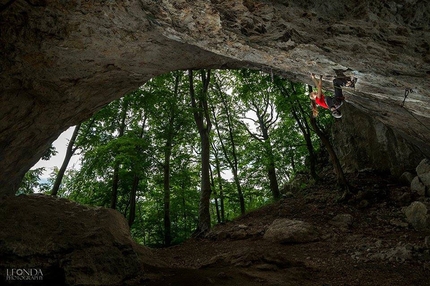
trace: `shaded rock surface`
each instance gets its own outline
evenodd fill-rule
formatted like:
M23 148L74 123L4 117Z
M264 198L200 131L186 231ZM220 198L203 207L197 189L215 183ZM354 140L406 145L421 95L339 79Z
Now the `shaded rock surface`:
M335 216L330 222L332 225L337 226L341 228L348 228L352 226L354 221L354 219L352 215L348 214L339 214Z
M430 217L428 213L428 209L426 205L425 204L421 202L415 201L409 206L403 209L406 216L407 221L416 229L419 230L426 230L430 229Z
M283 244L290 243L303 243L315 241L318 239L318 232L316 228L310 224L302 221L297 220L285 219L277 219L269 226L264 235L264 239Z
M411 183L411 190L417 193L421 196L423 197L425 196L430 197L430 160L426 159L423 159L416 168L417 176L415 176Z
M331 90L333 77L345 73L359 78L355 90L346 91L348 105L353 106L386 125L430 157L430 90L429 86L430 68L429 22L430 2L413 0L385 1L306 1L302 0L284 1L152 1L32 1L2 1L0 23L0 69L0 170L0 194L13 194L23 176L61 132L89 117L109 102L136 88L152 77L173 70L195 68L227 68L252 67L275 73L295 81L310 83L309 71L324 75L324 88ZM388 168L397 165L395 161Z
M389 127L378 120L370 116L361 110L351 105L345 105L342 112L347 115L340 120L335 122L332 130L333 140L333 144L341 162L345 172L356 172L363 169L370 168L378 172L390 173L398 178L407 170L414 170L421 160L425 156L420 148L406 140L399 131Z
M418 176L424 175L428 173L430 173L430 160L428 159L423 159L416 168L416 173L417 171Z
M55 285L119 285L143 271L144 264L163 265L154 258L149 249L135 244L131 239L127 222L119 212L110 209L86 207L64 199L55 198L50 196L36 195L27 196L5 197L0 200L0 281L6 281L5 273L7 269L25 269L32 268L41 269L43 273L43 283Z

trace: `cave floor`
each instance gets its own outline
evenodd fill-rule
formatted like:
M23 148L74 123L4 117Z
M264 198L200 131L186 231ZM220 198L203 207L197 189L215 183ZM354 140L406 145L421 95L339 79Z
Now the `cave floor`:
M393 182L383 176L367 173L349 174L349 180L355 193L347 202L338 202L339 194L335 186L328 181L297 192L290 198L284 198L278 202L251 212L233 221L215 226L205 238L194 238L176 246L153 250L155 255L168 264L166 268L146 267L145 273L126 282L131 285L328 285L430 285L430 264L429 245L425 246L425 238L429 233L416 231L405 222L405 217L401 209L417 198L415 194L411 194L409 188ZM317 227L321 235L317 241L309 243L281 244L263 239L263 235L268 226L277 218L285 218L305 221ZM353 218L353 225L334 224L332 218L339 214L350 214Z

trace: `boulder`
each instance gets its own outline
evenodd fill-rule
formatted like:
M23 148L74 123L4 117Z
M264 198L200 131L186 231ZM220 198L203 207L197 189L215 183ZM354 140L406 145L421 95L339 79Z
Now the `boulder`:
M406 185L410 185L415 176L413 173L409 172L405 172L400 176L399 180Z
M412 180L411 185L411 191L418 193L421 196L425 196L426 192L426 188L424 184L423 184L418 176L417 176Z
M418 176L422 175L426 173L430 173L430 160L428 159L423 159L416 168L416 173L417 171Z
M427 191L430 189L430 172L429 172L427 173L426 173L419 175L419 178L422 183L425 187Z
M43 284L56 285L118 285L142 272L142 258L151 260L155 263L152 253L149 249L134 243L130 235L128 224L123 216L118 212L112 209L87 207L68 200L44 195L23 195L19 196L5 197L0 200L0 252L3 256L0 260L0 280L5 281L5 274L7 269L40 269L43 274Z
M354 219L352 215L348 214L337 214L330 222L330 224L342 228L347 228L351 227L354 221Z
M292 243L305 243L315 241L319 239L319 234L316 228L312 225L303 221L286 219L276 219L269 227L266 231L263 238L275 242L283 244Z
M403 211L406 216L406 220L417 230L425 230L430 228L430 218L429 218L427 206L424 203L416 201L409 206L404 208Z

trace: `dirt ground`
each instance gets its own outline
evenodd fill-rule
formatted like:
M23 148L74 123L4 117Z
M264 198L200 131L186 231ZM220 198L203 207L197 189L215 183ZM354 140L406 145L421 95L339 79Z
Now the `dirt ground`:
M430 233L416 231L407 223L401 209L419 198L406 186L394 183L385 177L368 172L349 175L348 178L355 193L347 202L339 202L339 193L331 179L319 184L291 194L276 203L251 212L231 222L216 226L205 238L191 239L182 244L168 248L153 250L155 255L167 263L168 267L162 268L144 267L145 273L128 281L130 285L243 285L331 285L430 285L430 261L429 246L425 244L425 239ZM281 244L263 239L263 235L272 222L279 217L304 221L315 226L319 232L319 240L309 243ZM334 223L333 218L339 214L348 214L354 219L347 224Z

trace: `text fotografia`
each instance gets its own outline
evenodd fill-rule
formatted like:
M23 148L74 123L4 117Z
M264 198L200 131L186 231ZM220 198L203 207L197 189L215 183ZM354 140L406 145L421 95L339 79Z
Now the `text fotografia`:
M43 273L41 269L30 268L28 269L24 269L16 268L18 269L11 268L13 269L7 269L6 272L6 280L11 281L34 281L43 280Z

